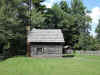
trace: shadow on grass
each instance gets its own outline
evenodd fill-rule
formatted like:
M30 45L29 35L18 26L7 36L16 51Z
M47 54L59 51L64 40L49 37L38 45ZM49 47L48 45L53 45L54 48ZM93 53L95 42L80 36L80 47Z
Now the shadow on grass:
M18 57L28 57L25 55L19 55L21 56L15 55L17 56L11 56L7 57L5 56L4 58L4 55L1 59L0 57L0 62L2 62L8 59Z
M66 58L71 58L76 56L73 54L65 54L61 57Z

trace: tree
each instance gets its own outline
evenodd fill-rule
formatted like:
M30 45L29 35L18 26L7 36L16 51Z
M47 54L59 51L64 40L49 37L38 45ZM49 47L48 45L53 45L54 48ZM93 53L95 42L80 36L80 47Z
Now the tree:
M21 9L23 9L25 13L24 15L22 10L21 10L19 12L21 11L21 15L19 17L21 17L23 19L23 21L26 27L26 35L28 35L28 33L30 31L30 28L34 28L34 27L37 27L40 26L40 23L42 23L42 22L44 19L42 18L42 16L41 16L41 11L43 14L44 6L41 5L41 2L43 2L44 0L26 0L26 1L24 1L24 3L25 5L24 6L25 6L25 8L23 8L23 6L21 6ZM30 56L30 52L29 51L31 50L29 49L30 43L27 41L27 36L26 36L27 56ZM37 9L35 10L35 9ZM38 13L38 12L40 12ZM35 21L37 21L35 22ZM38 12L37 12L38 11ZM43 20L42 19L43 19Z
M74 42L76 46L78 42L80 45L79 41L80 43L82 39L84 41L85 41L86 37L83 37L83 38L80 36L87 36L87 37L91 35L89 35L90 26L91 18L90 17L85 14L87 14L86 9L86 8L83 4L81 0L72 0L71 5L71 13L74 17L75 18L74 21L74 26L76 29L76 30L75 34L72 34L76 36L72 38L74 38L73 42ZM81 40L79 40L80 38ZM85 44L86 43L84 43L84 44Z
M38 11L36 9L32 9L31 15L32 13L31 20L32 20L31 23L32 24L31 28L42 28L43 26L43 22L44 24L45 19L44 15L40 12L36 12Z
M99 51L100 49L100 19L97 27L96 30L97 35L96 38L96 46Z
M95 38L94 38L91 36L86 36L86 34L82 33L84 34L81 34L79 38L79 42L77 44L76 43L74 47L79 50L85 50L83 51L90 50L97 50L97 45L96 47L97 44L95 43L97 43Z
M100 42L100 19L97 27L96 29L97 35L98 42L99 40Z
M62 29L63 33L64 33L64 37L67 45L69 45L73 46L78 43L80 34L84 33L86 36L89 36L89 32L91 19L90 17L86 15L86 9L81 0L72 0L71 5L70 3L70 7L66 1L62 1L58 4L54 4L52 8L48 9L46 13L46 19L45 23L46 22L45 24L47 28L60 29L58 28Z
M23 24L22 25L22 21L23 20L19 19L18 14L19 16L18 8L19 4L20 6L23 1L21 0L16 0L18 1L12 0L13 1L2 0L4 1L0 1L0 2L2 6L0 8L0 27L1 31L0 29L0 35L4 38L0 38L2 41L2 43L4 43L3 47L6 49L13 50L11 51L16 51L18 49L25 49L25 45L24 41L22 45L21 43L20 46L17 42L16 44L16 41L20 41L18 42L20 43L24 40L25 42L25 28ZM17 40L19 39L23 39L23 40Z
M70 13L71 11L71 10L67 2L65 1L61 1L59 5L62 10L67 13Z

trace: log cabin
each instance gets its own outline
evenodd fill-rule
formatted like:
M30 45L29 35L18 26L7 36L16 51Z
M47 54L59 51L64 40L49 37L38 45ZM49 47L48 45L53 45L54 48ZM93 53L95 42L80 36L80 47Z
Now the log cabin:
M30 51L29 50L30 54L31 57L37 56L48 57L46 56L53 57L61 57L63 52L64 43L65 43L62 31L60 30L62 29L32 29L28 34L28 43L30 43L30 49L29 47Z

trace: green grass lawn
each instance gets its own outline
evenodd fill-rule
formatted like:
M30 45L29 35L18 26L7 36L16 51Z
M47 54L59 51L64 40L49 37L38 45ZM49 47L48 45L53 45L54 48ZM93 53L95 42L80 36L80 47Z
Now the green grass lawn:
M35 58L21 57L17 57L8 59L4 61L1 61L0 64L0 75L100 75L100 56L85 56L87 55L82 56L84 55L80 56L78 55L72 58Z

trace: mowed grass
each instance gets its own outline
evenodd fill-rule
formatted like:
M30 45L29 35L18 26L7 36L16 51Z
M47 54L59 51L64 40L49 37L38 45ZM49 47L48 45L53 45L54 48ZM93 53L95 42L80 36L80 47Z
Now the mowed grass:
M100 56L91 56L81 55L83 56L78 55L72 58L35 58L21 57L17 57L8 59L4 61L0 62L0 75L100 75Z

